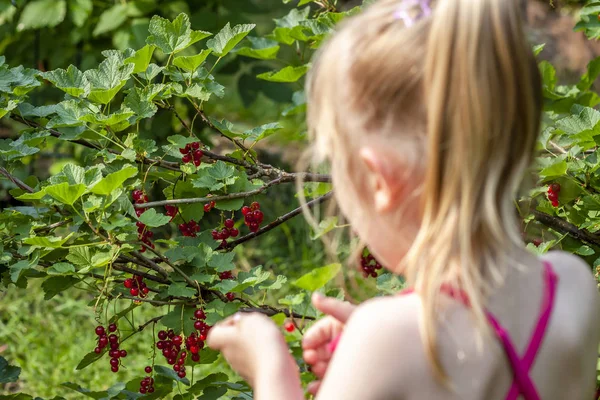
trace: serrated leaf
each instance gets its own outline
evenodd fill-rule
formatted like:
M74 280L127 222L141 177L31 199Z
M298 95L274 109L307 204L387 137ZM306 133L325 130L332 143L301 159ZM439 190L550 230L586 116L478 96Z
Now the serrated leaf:
M185 49L194 43L211 35L210 33L201 31L192 31L188 16L182 12L175 20L171 21L158 16L153 16L150 22L149 29L150 35L147 39L147 44L155 45L159 48L166 54L176 53Z
M224 272L232 269L236 266L232 263L235 256L235 253L214 253L208 262L208 266L214 268L219 272Z
M257 78L272 82L290 83L297 81L308 72L309 66L307 65L297 67L289 66L277 71L268 72L264 73L258 75Z
M124 3L118 3L104 11L100 16L98 22L93 31L93 36L97 36L113 31L126 21L128 17L127 13L128 5Z
M24 201L31 200L39 200L43 198L46 194L44 189L40 190L40 191L32 193L25 193L19 196L15 197L16 199Z
M69 253L66 257L67 260L78 266L86 267L92 265L92 259L90 253L90 249L87 247L77 247L69 249Z
M190 287L187 287L185 284L181 283L173 283L169 286L168 290L168 294L171 296L191 298L196 294L196 290Z
M125 128L129 126L128 119L135 114L132 110L125 107L109 115L104 115L100 113L88 114L82 117L81 120L92 123L96 124L110 127L114 131L120 131Z
M194 307L185 307L182 317L182 306L175 306L172 311L168 313L161 319L160 323L164 326L170 329L173 329L176 334L181 333L182 325L182 321L183 323L184 332L188 335L193 331L195 331L194 326Z
M20 279L21 274L24 270L33 268L36 264L31 262L28 260L22 260L10 266L10 274L11 280L12 282L16 282Z
M329 265L311 270L310 272L297 279L293 284L293 285L306 290L311 291L316 291L324 286L338 274L341 268L341 264L337 263L329 264Z
M124 101L125 106L133 111L136 115L136 121L142 119L150 118L159 110L152 100L156 94L146 89L142 89L134 86L128 93Z
M21 368L14 366L9 365L6 359L0 356L0 384L4 384L17 381L21 371Z
M152 58L154 51L156 47L151 45L146 45L140 49L136 51L134 55L124 60L125 63L134 63L134 68L133 73L137 74L138 73L146 71Z
M77 283L79 280L71 276L56 276L46 279L41 285L44 292L44 299L48 300Z
M140 221L149 227L159 227L164 225L170 222L171 217L158 213L157 213L155 209L151 208L145 211L139 218Z
M57 88L74 97L87 96L90 90L90 85L82 72L73 65L70 65L66 70L59 68L55 70L41 73L42 77L54 84Z
M228 22L223 29L213 38L207 42L207 45L217 56L222 57L229 53L243 38L247 36L249 32L255 28L256 24L249 24L237 25L232 28Z
M87 188L84 184L70 185L66 182L55 185L52 185L45 188L45 193L61 203L69 205L73 205L75 201L79 199L87 190Z
M287 283L287 277L280 275L278 275L274 281L259 286L260 291L261 290L278 290L282 288L283 284Z
M176 66L188 72L192 72L196 70L206 59L211 53L211 49L207 49L202 51L198 54L194 56L179 56L173 59L173 64Z
M226 387L221 387L211 386L203 390L203 394L196 399L198 400L215 400L220 399L226 394L228 390Z
M64 238L56 237L40 237L42 236L25 238L22 243L34 246L44 248L53 248L51 249L61 248L63 244L67 242L74 234L74 232L72 232Z
M54 263L49 269L48 267L47 273L50 275L68 275L75 272L75 269L73 265L69 263L64 262L60 262L58 263Z
M117 57L113 56L104 60L97 69L85 71L84 75L90 83L91 87L90 93L88 97L91 101L102 104L108 104L125 84L133 72L135 65L130 63L125 64Z
M31 29L37 29L45 27L53 27L59 24L64 20L66 13L66 4L65 0L33 0L35 1L28 2L24 8L17 26L17 30L20 31Z
M131 166L127 166L127 167L116 172L112 173L108 175L102 179L90 189L90 192L95 194L100 195L106 196L110 194L116 189L122 186L125 181L130 178L136 175L138 172L137 168Z
M260 126L247 131L243 133L244 138L254 141L259 141L265 138L274 134L283 127L277 122L275 123L271 123Z
M97 354L93 351L84 356L84 357L77 366L75 370L81 370L95 362L100 359L103 355L103 353Z
M229 121L225 120L220 121L216 119L212 118L209 118L211 122L216 129L223 134L228 137L232 137L241 136L241 134L235 132L233 124Z
M258 59L265 60L275 59L280 49L280 47L277 41L272 40L264 38L257 38L248 36L247 39L250 41L251 45L250 47L245 47L239 48L236 52L236 54L244 56Z

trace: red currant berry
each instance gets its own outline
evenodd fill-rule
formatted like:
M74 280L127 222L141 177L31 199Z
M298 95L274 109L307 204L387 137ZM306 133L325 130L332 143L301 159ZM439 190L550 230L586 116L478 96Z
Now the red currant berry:
M185 148L180 148L179 150L182 155L186 155L189 151Z
M243 215L245 216L251 211L250 207L247 206L243 206L241 210Z
M253 222L249 224L249 229L253 232L257 232L259 229L259 224L255 222Z
M110 361L111 366L118 366L119 364L119 359L117 358L111 358Z
M257 210L253 212L254 216L254 221L260 224L261 223L263 222L264 216L263 212L259 210Z
M561 188L560 184L556 183L554 183L550 185L549 188L552 192L559 193L561 189Z
M181 378L182 378L182 379L186 377L186 372L184 371L179 371L177 375Z
M147 389L144 387L140 387L139 391L141 394L145 394L147 393Z
M145 372L149 374L152 372L152 368L151 366L147 366L146 368L145 366Z
M131 288L130 291L131 296L135 296L134 297L139 295L139 289L134 287L135 288Z
M110 332L115 332L117 329L117 325L114 323L113 323L108 326L109 333Z
M167 338L167 332L163 330L162 330L158 332L158 338L161 340L166 340Z
M198 346L193 345L189 347L191 348L189 349L192 354L192 359L193 357L193 355L197 355L199 351L199 350Z
M194 313L194 317L201 320L206 318L205 312L201 309L196 309Z
M153 386L152 386L150 387L149 387L147 392L149 393L153 393L155 390Z
M550 201L558 201L558 194L555 192L549 192L547 196Z
M203 209L204 207L204 212L206 213L210 212L211 208L210 203L206 203L205 205L204 203Z
M230 237L230 233L228 229L224 228L220 233L220 238L224 240L228 239Z
M103 350L99 347L96 347L94 350L94 351L96 354L100 354L102 351Z
M235 228L233 228L229 230L231 237L237 237L239 234L239 230Z
M181 336L175 336L172 340L175 345L178 346L176 345L180 345L182 344L182 340Z
M143 287L142 290L142 294L147 295L149 292L149 288L145 287Z
M109 342L114 343L118 342L118 336L114 334L112 334L108 337L109 341Z
M250 206L251 210L256 211L254 210L258 210L260 209L260 205L259 203L255 201L256 202L252 202Z
M234 226L234 221L231 219L226 219L224 222L225 227L229 229L232 229Z
M186 164L192 161L192 158L190 154L187 154L182 157L182 161L185 165Z
M552 201L552 205L553 207L557 207L559 206L559 202L556 200L554 201Z
M200 147L200 143L198 142L195 142L191 143L191 148L194 150L198 150Z
M235 295L233 293L229 292L225 295L227 299L227 300L231 302L232 301L235 299Z
M173 365L173 369L175 372L179 372L181 367L180 366L180 365L176 363L177 364Z
M288 332L293 332L295 329L295 327L293 323L289 321L284 324L284 329Z
M119 368L118 366L111 366L111 371L114 373L118 372Z
M126 350L120 350L119 355L122 359L123 358L127 357L127 353L128 354Z
M139 218L146 210L147 209L138 209L140 208L136 209L136 214Z
M98 341L99 347L103 348L104 347L108 344L108 340L107 336L101 336Z
M129 289L133 287L134 283L133 279L129 278L126 278L124 282L124 287Z
M192 354L191 359L195 362L199 362L200 360L200 355L198 354Z
M95 331L96 335L101 336L105 334L105 330L103 326L97 326L95 329Z
M202 327L203 326L202 321L198 320L194 322L194 327L196 330L200 330Z

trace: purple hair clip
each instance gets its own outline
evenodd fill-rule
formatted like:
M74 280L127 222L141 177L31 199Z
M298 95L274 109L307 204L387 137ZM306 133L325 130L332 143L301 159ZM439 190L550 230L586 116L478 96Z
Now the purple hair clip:
M430 15L432 11L431 9L430 2L432 0L404 0L400 7L398 8L394 14L394 18L403 21L406 27L411 27L414 23L422 18ZM414 17L410 17L409 10L419 4L421 11Z

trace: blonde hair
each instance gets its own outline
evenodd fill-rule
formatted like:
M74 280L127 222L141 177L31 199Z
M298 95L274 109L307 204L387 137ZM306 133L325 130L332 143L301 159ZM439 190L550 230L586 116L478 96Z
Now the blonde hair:
M366 168L353 157L360 145L376 135L382 137L404 157L412 156L402 150L407 143L414 143L421 152L424 178L417 195L421 223L415 239L402 262L407 283L416 288L422 298L423 314L421 330L426 351L436 377L446 383L447 379L436 348L436 309L439 304L441 285L448 283L466 292L479 332L487 331L485 300L492 288L492 281L501 282L508 264L506 248L523 245L512 198L531 160L539 128L542 103L539 70L522 25L522 10L517 0L439 0L431 16L421 19L409 27L396 17L396 11L402 2L395 0L380 0L361 14L345 20L339 30L320 50L307 84L309 132L314 143L313 153L321 160L327 158L352 178L344 184L357 186L369 176ZM414 134L399 133L399 127ZM338 193L345 189L335 186Z

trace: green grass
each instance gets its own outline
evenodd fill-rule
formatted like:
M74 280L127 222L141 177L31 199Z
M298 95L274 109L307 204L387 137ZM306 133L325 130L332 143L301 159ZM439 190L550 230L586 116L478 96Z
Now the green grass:
M143 369L152 353L152 325L124 343L122 347L128 351L128 355L124 360L124 367L116 374L111 372L107 355L83 370L77 371L76 367L85 354L93 350L96 345L94 310L87 305L92 298L86 293L75 289L69 290L49 301L45 301L39 284L31 280L29 287L25 290L12 287L7 291L0 294L0 354L11 364L23 368L17 385L0 385L0 395L18 391L45 398L51 398L57 395L70 399L82 398L81 394L61 386L63 382L71 381L91 390L104 390L119 381L124 382L144 375ZM135 310L135 326L160 314L161 311L145 304ZM120 323L121 334L126 337L133 329L125 323ZM121 302L123 307L129 302Z

